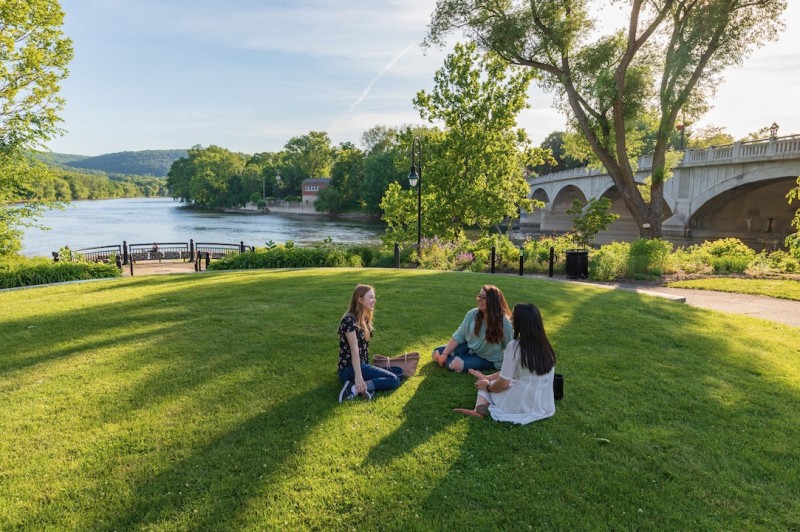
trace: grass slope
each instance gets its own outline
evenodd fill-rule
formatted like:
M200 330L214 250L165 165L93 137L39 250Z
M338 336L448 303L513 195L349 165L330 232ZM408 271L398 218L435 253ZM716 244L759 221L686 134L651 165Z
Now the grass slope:
M708 290L757 295L800 301L800 282L796 280L784 279L748 279L724 277L710 277L700 279L686 280L669 283L668 287Z
M711 312L637 294L509 276L424 271L327 269L146 277L0 293L2 353L0 357L0 529L388 529L795 529L800 527L800 329L739 316ZM511 302L531 301L540 306L565 379L565 394L553 418L522 427L464 418L449 409L474 403L473 378L443 371L428 360L427 353L453 333L483 282L500 285ZM418 373L397 390L367 402L336 403L336 327L355 283L374 284L378 297L373 355L417 350L427 355Z

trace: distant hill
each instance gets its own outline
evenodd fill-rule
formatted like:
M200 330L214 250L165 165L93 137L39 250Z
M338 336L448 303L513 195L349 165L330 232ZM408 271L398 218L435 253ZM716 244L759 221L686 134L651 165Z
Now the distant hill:
M75 156L60 154L44 154L49 156L70 157L75 159L62 162L61 165L78 169L84 169L101 171L109 173L129 175L147 175L159 177L165 177L174 161L187 156L187 150L145 150L130 152L118 152L91 157Z
M89 156L46 152L35 152L34 156L41 161L52 166L66 166L67 164L87 159L90 157Z

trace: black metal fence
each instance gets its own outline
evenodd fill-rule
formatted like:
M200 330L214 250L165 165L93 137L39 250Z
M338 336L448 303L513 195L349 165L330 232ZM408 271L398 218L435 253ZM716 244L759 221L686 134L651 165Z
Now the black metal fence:
M76 261L82 259L95 262L102 262L106 263L115 261L117 257L121 257L122 253L122 246L118 245L109 245L107 246L101 246L72 250L66 248L61 252L52 252L55 261L62 260ZM69 256L64 256L67 252Z

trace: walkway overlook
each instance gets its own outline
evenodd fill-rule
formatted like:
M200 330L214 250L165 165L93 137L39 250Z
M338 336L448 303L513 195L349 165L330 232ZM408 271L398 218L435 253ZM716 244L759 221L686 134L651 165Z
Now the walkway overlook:
M793 187L800 172L800 135L792 135L701 149L687 149L664 188L664 237L681 245L728 237L737 237L757 250L781 248L786 236L794 232L791 221L798 206L789 205L785 195ZM522 232L561 233L571 230L571 218L566 212L576 198L584 202L593 197L608 197L612 202L611 211L621 216L607 231L599 235L598 243L638 238L638 228L624 203L620 193L607 173L581 168L529 178L531 197L543 201L546 207L529 214L523 213L521 224ZM637 183L642 183L651 173L653 157L640 157L635 176Z

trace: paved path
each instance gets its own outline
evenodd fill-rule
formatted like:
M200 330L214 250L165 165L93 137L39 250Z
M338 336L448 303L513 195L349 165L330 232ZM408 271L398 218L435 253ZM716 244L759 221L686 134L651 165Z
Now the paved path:
M677 302L697 307L745 315L786 324L800 328L800 301L787 300L763 296L704 290L673 288L632 283L595 283L580 281L564 281L575 282L614 289L630 290L638 293L671 299Z

